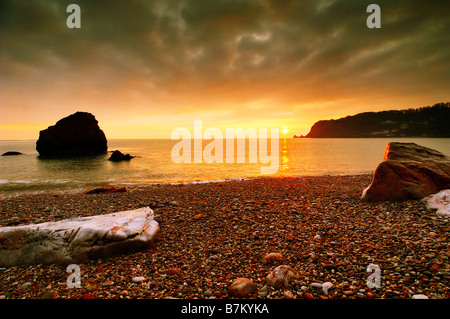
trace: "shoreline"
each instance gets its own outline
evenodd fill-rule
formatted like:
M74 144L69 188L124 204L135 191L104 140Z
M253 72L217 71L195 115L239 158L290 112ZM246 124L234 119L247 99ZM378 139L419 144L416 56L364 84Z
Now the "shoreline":
M56 195L83 194L90 189L101 187L108 185L125 187L128 189L132 190L136 188L143 188L155 186L165 186L169 185L176 186L183 185L187 186L197 184L207 184L222 183L240 181L245 181L257 179L284 178L305 178L326 177L349 176L373 175L373 172L361 172L353 174L351 173L321 174L301 175L277 175L279 176L270 175L264 176L264 175L241 177L222 178L209 180L195 180L191 181L167 182L120 182L116 183L112 181L107 182L64 189L58 188L57 186L50 188L30 191L26 190L12 191L9 190L0 192L0 200L13 197L17 197L31 195L40 195L45 194Z
M13 220L25 223L54 221L69 218L104 214L150 206L161 228L152 247L142 252L94 260L81 264L82 288L68 289L66 265L46 265L18 266L0 270L0 297L9 298L98 298L102 299L173 298L187 299L230 298L226 290L236 278L245 277L253 280L259 292L266 284L266 276L278 265L284 264L293 267L299 274L298 282L284 290L268 287L266 296L248 295L253 299L280 299L289 296L298 299L313 297L317 299L409 299L416 294L424 294L431 299L450 298L450 277L448 216L442 216L430 211L419 201L367 203L359 200L363 190L370 184L372 174L355 175L332 175L289 177L265 177L221 182L171 185L127 186L128 192L104 194L65 193L31 194L0 199L0 225L5 226ZM381 267L381 288L367 288L367 267L371 262ZM271 252L280 252L284 261L263 264L262 257ZM334 283L327 295L310 284L328 282ZM132 277L144 277L142 282L133 282Z

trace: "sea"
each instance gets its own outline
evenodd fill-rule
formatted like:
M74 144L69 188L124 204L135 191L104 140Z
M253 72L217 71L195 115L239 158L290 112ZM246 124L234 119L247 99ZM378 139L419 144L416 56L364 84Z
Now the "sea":
M247 138L245 145L245 162L238 162L237 155L239 150L236 139L234 145L235 161L226 161L226 154L231 151L223 142L223 161L209 163L204 160L200 163L194 161L194 150L191 149L191 163L181 162L172 154L186 154L176 151L179 141L160 139L108 140L108 154L90 157L49 159L40 157L36 150L36 140L0 140L0 154L10 151L17 151L24 154L16 156L0 156L0 194L4 196L31 193L66 192L75 192L106 185L123 186L141 186L166 183L174 184L183 183L208 183L255 178L259 177L340 175L371 174L383 159L385 148L389 142L411 142L440 151L450 156L450 138L294 138L280 138L274 151L278 154L278 161L271 153L271 142L267 146L266 152L270 157L270 162L253 149L252 144ZM131 161L113 162L107 160L114 149L135 156ZM210 141L204 141L201 150L205 151ZM272 170L269 174L261 168L272 166ZM257 160L249 156L254 150ZM213 152L207 154L220 155L218 148L217 153Z

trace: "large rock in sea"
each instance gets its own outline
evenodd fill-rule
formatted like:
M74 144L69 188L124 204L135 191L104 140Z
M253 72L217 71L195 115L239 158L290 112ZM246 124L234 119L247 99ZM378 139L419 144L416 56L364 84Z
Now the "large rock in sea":
M148 248L151 244L159 228L159 224L153 218L153 212L148 206L141 209L94 216L77 218L37 224L0 228L0 267L8 267L27 264L66 264L83 262L92 259L109 257L114 255L132 252Z
M85 112L77 112L69 116L60 120L53 126L51 126L44 130L40 131L40 135L36 145L36 149L41 156L64 156L97 155L107 152L107 140L104 133L100 128L96 119L92 114Z
M419 199L438 192L441 190L450 188L450 159L442 153L435 150L412 143L406 143L392 142L387 145L383 161L378 166L374 172L372 182L363 192L362 199L370 201L397 201L411 199Z

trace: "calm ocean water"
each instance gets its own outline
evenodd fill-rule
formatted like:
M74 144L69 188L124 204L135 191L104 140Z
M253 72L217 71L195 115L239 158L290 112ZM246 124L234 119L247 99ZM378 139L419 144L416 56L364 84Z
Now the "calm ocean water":
M9 151L18 151L25 154L18 156L0 156L0 193L5 194L77 190L110 184L117 185L160 183L203 182L257 177L262 176L299 176L355 174L372 173L383 157L386 145L391 141L412 142L441 151L450 156L450 139L416 138L329 139L304 139L280 138L279 143L279 168L277 173L269 175L261 175L261 168L271 164L253 163L236 163L174 163L171 157L171 150L178 141L168 140L108 140L108 151L119 150L137 157L128 162L108 162L109 154L89 158L67 159L40 159L35 149L35 141L0 141L0 154ZM247 146L246 154L249 154Z

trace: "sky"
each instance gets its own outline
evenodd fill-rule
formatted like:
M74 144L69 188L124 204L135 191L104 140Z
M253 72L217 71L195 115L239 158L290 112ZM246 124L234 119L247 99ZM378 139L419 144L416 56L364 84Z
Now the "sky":
M0 139L37 139L40 131L76 111L93 113L108 139L125 138L170 138L174 128L183 127L193 130L194 120L202 120L203 128L289 128L289 135L307 134L317 120L338 118L363 112L420 107L450 101L450 1L393 0L312 0L308 1L272 0L107 0L0 0ZM366 21L370 14L365 11L370 3L377 3L381 10L381 28L368 29ZM81 9L81 28L68 28L66 22L70 14L65 11L70 3L78 4Z

